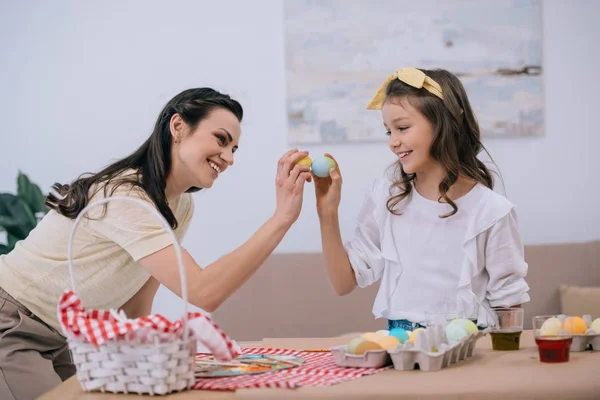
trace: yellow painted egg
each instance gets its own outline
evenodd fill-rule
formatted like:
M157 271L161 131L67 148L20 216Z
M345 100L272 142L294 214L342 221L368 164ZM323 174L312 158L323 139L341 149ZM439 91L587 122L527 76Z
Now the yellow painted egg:
M592 323L591 322L590 329L595 331L597 333L595 334L600 334L600 318L596 318Z
M423 328L418 328L416 329L410 333L410 339L411 343L415 344L415 343L417 332L426 330Z
M310 156L306 156L298 161L297 164L302 165L304 165L310 167L312 164L312 158L311 160Z
M580 317L576 316L574 317L569 317L565 320L564 325L564 329L568 332L572 332L572 334L584 334L587 329L587 325L585 321Z
M464 327L468 334L474 334L478 332L478 329L475 323L472 321L468 319L464 319Z
M367 351L372 350L380 350L382 349L381 345L375 342L366 340L368 341L366 341L360 342L356 348L356 350L355 354L363 354Z
M400 343L399 339L393 336L383 336L385 337L381 337L377 343L384 349L388 350L393 348Z

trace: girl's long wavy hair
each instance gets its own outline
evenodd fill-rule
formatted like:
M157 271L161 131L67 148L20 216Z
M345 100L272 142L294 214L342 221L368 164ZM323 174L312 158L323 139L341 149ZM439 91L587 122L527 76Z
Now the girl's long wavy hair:
M55 183L45 202L48 207L69 218L74 219L88 205L90 198L102 188L105 196L112 195L119 186L126 185L141 188L149 197L173 229L177 228L177 221L168 204L165 192L167 178L171 170L171 156L173 137L170 131L171 117L177 113L193 129L216 108L222 108L231 111L241 123L243 116L242 106L228 95L219 92L210 88L192 88L179 93L166 104L158 117L153 131L148 139L135 151L130 155L109 165L97 173L84 174L69 184ZM186 192L195 192L201 188L192 187ZM125 174L132 169L135 174Z
M481 141L480 129L464 88L459 79L448 71L440 69L430 70L420 69L428 76L434 80L441 86L444 99L440 99L426 90L412 87L397 79L392 80L388 85L386 91L386 101L406 101L424 115L432 125L434 134L430 152L431 157L439 163L447 173L439 186L440 197L437 201L444 201L452 207L452 211L439 217L445 218L456 214L458 207L446 194L452 185L462 176L482 184L491 189L494 185L494 180L490 171L478 157L481 151L485 151L489 155ZM394 214L399 214L395 208L397 204L410 194L415 174L408 174L403 170L401 162L397 161L394 165L394 181L390 188L390 197L387 202L387 209Z

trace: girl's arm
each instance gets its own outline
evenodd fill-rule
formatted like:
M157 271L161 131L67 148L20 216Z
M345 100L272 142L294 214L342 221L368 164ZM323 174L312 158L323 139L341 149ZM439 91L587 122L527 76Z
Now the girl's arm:
M347 253L342 242L338 216L337 212L320 217L320 222L322 249L325 261L327 273L331 284L335 293L340 296L350 293L357 285L355 274L353 270Z
M340 296L350 293L356 286L365 287L380 279L383 273L384 265L379 242L380 231L375 218L375 202L373 198L377 185L373 185L363 205L358 218L358 227L355 236L346 249L342 241L339 223L338 210L341 199L342 178L339 166L336 160L336 167L331 169L328 177L322 178L315 177L315 188L317 211L320 223L322 249L329 279L335 293ZM329 153L325 155L329 157L335 160Z
M525 280L528 270L528 266L524 259L524 248L518 228L516 211L512 209L508 214L499 220L490 230L486 245L485 256L486 269L489 275L489 281L487 286L488 298L491 306L495 308L502 307L516 307L530 300L528 293L529 287Z

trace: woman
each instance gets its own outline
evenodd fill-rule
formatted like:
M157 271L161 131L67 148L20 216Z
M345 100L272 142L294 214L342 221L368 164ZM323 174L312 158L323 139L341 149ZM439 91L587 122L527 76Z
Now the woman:
M79 178L69 185L55 184L46 201L51 210L25 240L18 243L13 251L0 259L0 398L8 400L34 399L75 373L66 342L61 333L56 313L57 301L64 290L71 287L67 258L67 243L76 217L87 204L106 196L129 196L149 201L169 223L179 240L183 238L193 215L193 192L209 187L233 164L241 133L242 106L227 95L208 88L188 89L170 100L159 116L152 134L140 148L129 156L110 165L98 173ZM86 308L102 309L121 308L131 319L149 314L160 283L181 297L181 287L177 261L171 238L158 219L144 208L130 202L114 201L91 209L78 227L73 244L74 275L77 282L77 292ZM202 270L187 252L183 251L190 303L211 313L253 274L276 247L299 215L302 204L304 183L311 180L309 167L295 164L306 152L290 150L279 160L276 177L276 207L274 213L246 243Z

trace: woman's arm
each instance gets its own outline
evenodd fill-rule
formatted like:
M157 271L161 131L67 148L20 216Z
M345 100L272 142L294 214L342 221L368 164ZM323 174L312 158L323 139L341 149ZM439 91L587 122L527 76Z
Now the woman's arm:
M278 245L290 227L288 223L273 216L247 241L238 248L216 261L201 269L188 252L184 250L182 252L188 286L188 294L190 303L208 312L213 312L232 294L255 273L265 260ZM147 268L151 275L162 284L177 295L181 297L181 286L176 255L173 245L139 260L140 264Z
M183 258L188 286L189 302L194 305L208 312L212 312L255 273L265 260L274 250L298 217L302 206L304 182L312 180L308 167L295 164L300 159L308 153L291 150L279 160L276 182L277 204L275 214L268 220L241 246L202 270L187 251L183 251ZM147 269L155 279L179 296L181 296L181 286L175 248L171 245L140 259L139 263Z

